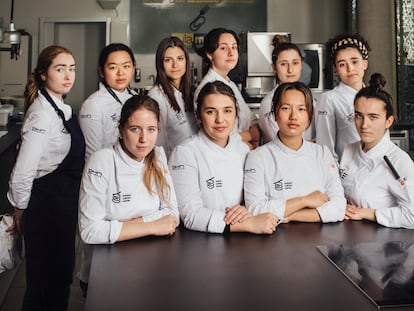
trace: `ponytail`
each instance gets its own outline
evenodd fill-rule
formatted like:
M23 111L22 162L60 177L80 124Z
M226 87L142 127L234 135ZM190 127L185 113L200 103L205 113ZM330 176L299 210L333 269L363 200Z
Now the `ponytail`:
M24 93L25 100L24 109L25 114L27 110L37 96L37 93L40 88L36 80L34 71L28 77L27 82Z
M162 202L163 202L168 206L170 206L169 200L170 198L170 187L167 182L165 178L164 173L158 161L157 157L155 153L155 148L145 158L144 162L145 170L143 178L144 184L147 189L149 193L154 193L151 188L152 181L154 182L157 193L160 197Z

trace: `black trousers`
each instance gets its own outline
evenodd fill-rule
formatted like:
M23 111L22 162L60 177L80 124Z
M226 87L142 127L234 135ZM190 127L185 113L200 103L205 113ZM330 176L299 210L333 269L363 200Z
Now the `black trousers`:
M23 301L22 307L21 311L66 311L68 307L70 292L70 286L64 288L42 289L26 289L25 295Z

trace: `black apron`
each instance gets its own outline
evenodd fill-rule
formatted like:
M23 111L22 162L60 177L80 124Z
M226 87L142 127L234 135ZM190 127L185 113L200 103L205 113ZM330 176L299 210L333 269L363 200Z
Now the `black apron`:
M71 135L71 144L69 152L64 159L54 171L44 176L34 180L28 207L23 214L23 230L25 245L27 287L33 289L41 289L60 288L69 286L72 282L75 259L75 241L78 212L78 201L80 182L85 159L85 143L83 135L76 117L72 115L71 119L66 121L63 114L46 91L42 89L42 93L50 103L62 120L65 128Z

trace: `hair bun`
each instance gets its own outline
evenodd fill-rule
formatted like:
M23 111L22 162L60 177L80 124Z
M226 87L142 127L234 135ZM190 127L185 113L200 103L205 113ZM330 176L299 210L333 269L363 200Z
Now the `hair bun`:
M277 34L273 37L272 42L273 47L275 47L280 44L283 43L289 42L288 41L283 35Z
M378 89L382 89L385 87L386 81L385 77L381 74L379 73L376 73L372 74L369 82L369 86L372 88Z

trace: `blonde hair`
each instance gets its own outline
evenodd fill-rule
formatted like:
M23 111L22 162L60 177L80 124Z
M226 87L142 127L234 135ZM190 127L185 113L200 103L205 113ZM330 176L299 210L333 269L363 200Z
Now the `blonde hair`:
M43 88L45 84L41 77L42 74L46 74L49 67L57 56L62 53L73 55L71 51L64 47L55 45L50 46L42 50L38 57L37 65L33 72L29 74L24 94L25 98L25 112L27 110L37 96L39 90Z

